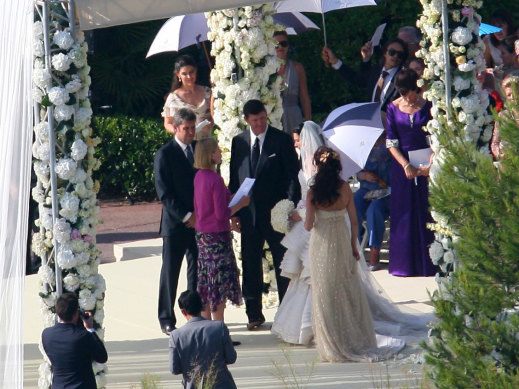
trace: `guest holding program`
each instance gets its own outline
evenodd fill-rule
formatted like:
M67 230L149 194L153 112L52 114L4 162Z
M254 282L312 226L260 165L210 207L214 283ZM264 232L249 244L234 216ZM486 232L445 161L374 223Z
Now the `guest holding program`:
M430 163L423 167L414 167L409 160L409 151L429 148L426 133L423 128L431 118L431 103L425 101L419 93L419 89L416 84L418 76L413 70L407 69L398 72L395 78L395 85L401 96L388 106L387 115L387 128L386 145L393 158L391 171L392 189L390 209L391 224L390 229L390 248L389 273L399 276L433 276L437 270L430 259L428 247L433 241L434 237L433 232L427 228L426 223L432 223L432 218L429 211L428 192L428 179Z
M394 77L408 57L407 45L400 38L393 38L384 45L382 63L378 65L371 65L372 51L373 47L371 42L365 43L361 50L362 61L360 67L360 72L358 73L353 70L336 57L332 51L328 47L324 47L322 51L322 57L325 63L330 63L333 68L344 78L349 82L356 84L365 89L367 96L366 101L381 102L381 110L385 111L387 104L399 96L393 82Z
M230 216L250 203L250 198L246 196L239 200L237 204L230 207L231 194L225 185L223 179L216 171L216 166L222 162L222 154L214 137L198 141L195 153L195 168L199 169L195 175L194 184L194 209L197 216L195 226L198 249L198 279L197 290L205 307L201 314L204 318L224 321L224 312L226 301L230 301L235 305L240 305L242 297L239 282L239 274L232 246L232 239L230 229Z

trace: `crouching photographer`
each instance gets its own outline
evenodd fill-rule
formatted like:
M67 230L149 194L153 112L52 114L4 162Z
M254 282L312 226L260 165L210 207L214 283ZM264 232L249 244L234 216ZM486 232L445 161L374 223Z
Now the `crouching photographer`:
M67 388L84 389L96 389L96 382L91 362L106 363L108 356L103 343L96 334L93 324L93 318L90 312L80 312L77 295L71 293L63 293L56 302L56 312L61 322L43 330L42 337L43 347L52 365L53 374L52 389L63 389Z

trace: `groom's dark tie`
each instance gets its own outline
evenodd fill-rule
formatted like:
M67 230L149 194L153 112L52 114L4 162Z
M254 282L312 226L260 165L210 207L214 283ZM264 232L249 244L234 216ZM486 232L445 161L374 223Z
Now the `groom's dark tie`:
M252 148L251 157L251 177L255 177L256 171L257 166L260 154L260 150L259 139L260 138L256 137L254 144Z

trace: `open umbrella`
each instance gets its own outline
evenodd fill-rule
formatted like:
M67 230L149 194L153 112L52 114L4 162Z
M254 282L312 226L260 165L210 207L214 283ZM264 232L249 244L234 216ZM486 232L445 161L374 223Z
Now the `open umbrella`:
M498 27L489 24L483 23L481 23L479 27L479 36L481 36L497 32L501 31L502 29Z
M341 175L343 179L347 180L354 174L360 171L364 166L373 146L384 130L381 120L380 111L380 103L354 103L342 106L332 111L325 121L323 127L323 134L328 140L330 147L337 151L341 157L342 171Z
M289 35L296 35L303 32L310 30L319 30L320 28L307 17L299 12L283 12L281 13L276 13L272 15L275 23L280 24L286 27L286 30Z
M184 48L192 45L202 43L209 64L209 55L204 42L208 39L207 34L209 30L206 19L203 13L197 13L172 17L166 21L157 34L154 39L147 54L146 58L159 53L173 51L178 51ZM317 30L320 28L308 18L299 12L285 12L272 15L275 22L287 27L287 33L294 35L309 30Z
M324 40L325 46L327 46L327 42L325 20L324 13L334 10L349 8L360 6L377 6L377 0L284 0L276 4L276 8L278 12L305 12L322 13Z

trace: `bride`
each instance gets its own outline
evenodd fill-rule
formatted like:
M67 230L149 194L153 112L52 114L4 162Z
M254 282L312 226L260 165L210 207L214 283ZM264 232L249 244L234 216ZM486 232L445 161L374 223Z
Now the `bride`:
M285 236L282 243L287 249L281 267L281 274L291 280L283 300L279 307L274 320L271 331L287 343L309 345L314 337L312 325L312 296L310 282L310 261L308 252L309 246L310 233L304 229L305 206L308 184L315 173L316 169L313 163L313 157L316 150L325 144L322 137L320 127L314 122L306 121L300 135L300 153L302 164L302 168L299 175L303 198L297 206L297 211L291 217L293 224L292 228ZM361 252L361 259L356 263L359 279L365 293L373 320L375 332L380 335L404 337L408 342L425 337L427 333L427 323L433 319L432 315L415 312L411 310L405 312L397 307L389 298L370 272ZM346 214L346 222L349 229L349 218ZM379 336L380 341L385 338Z

